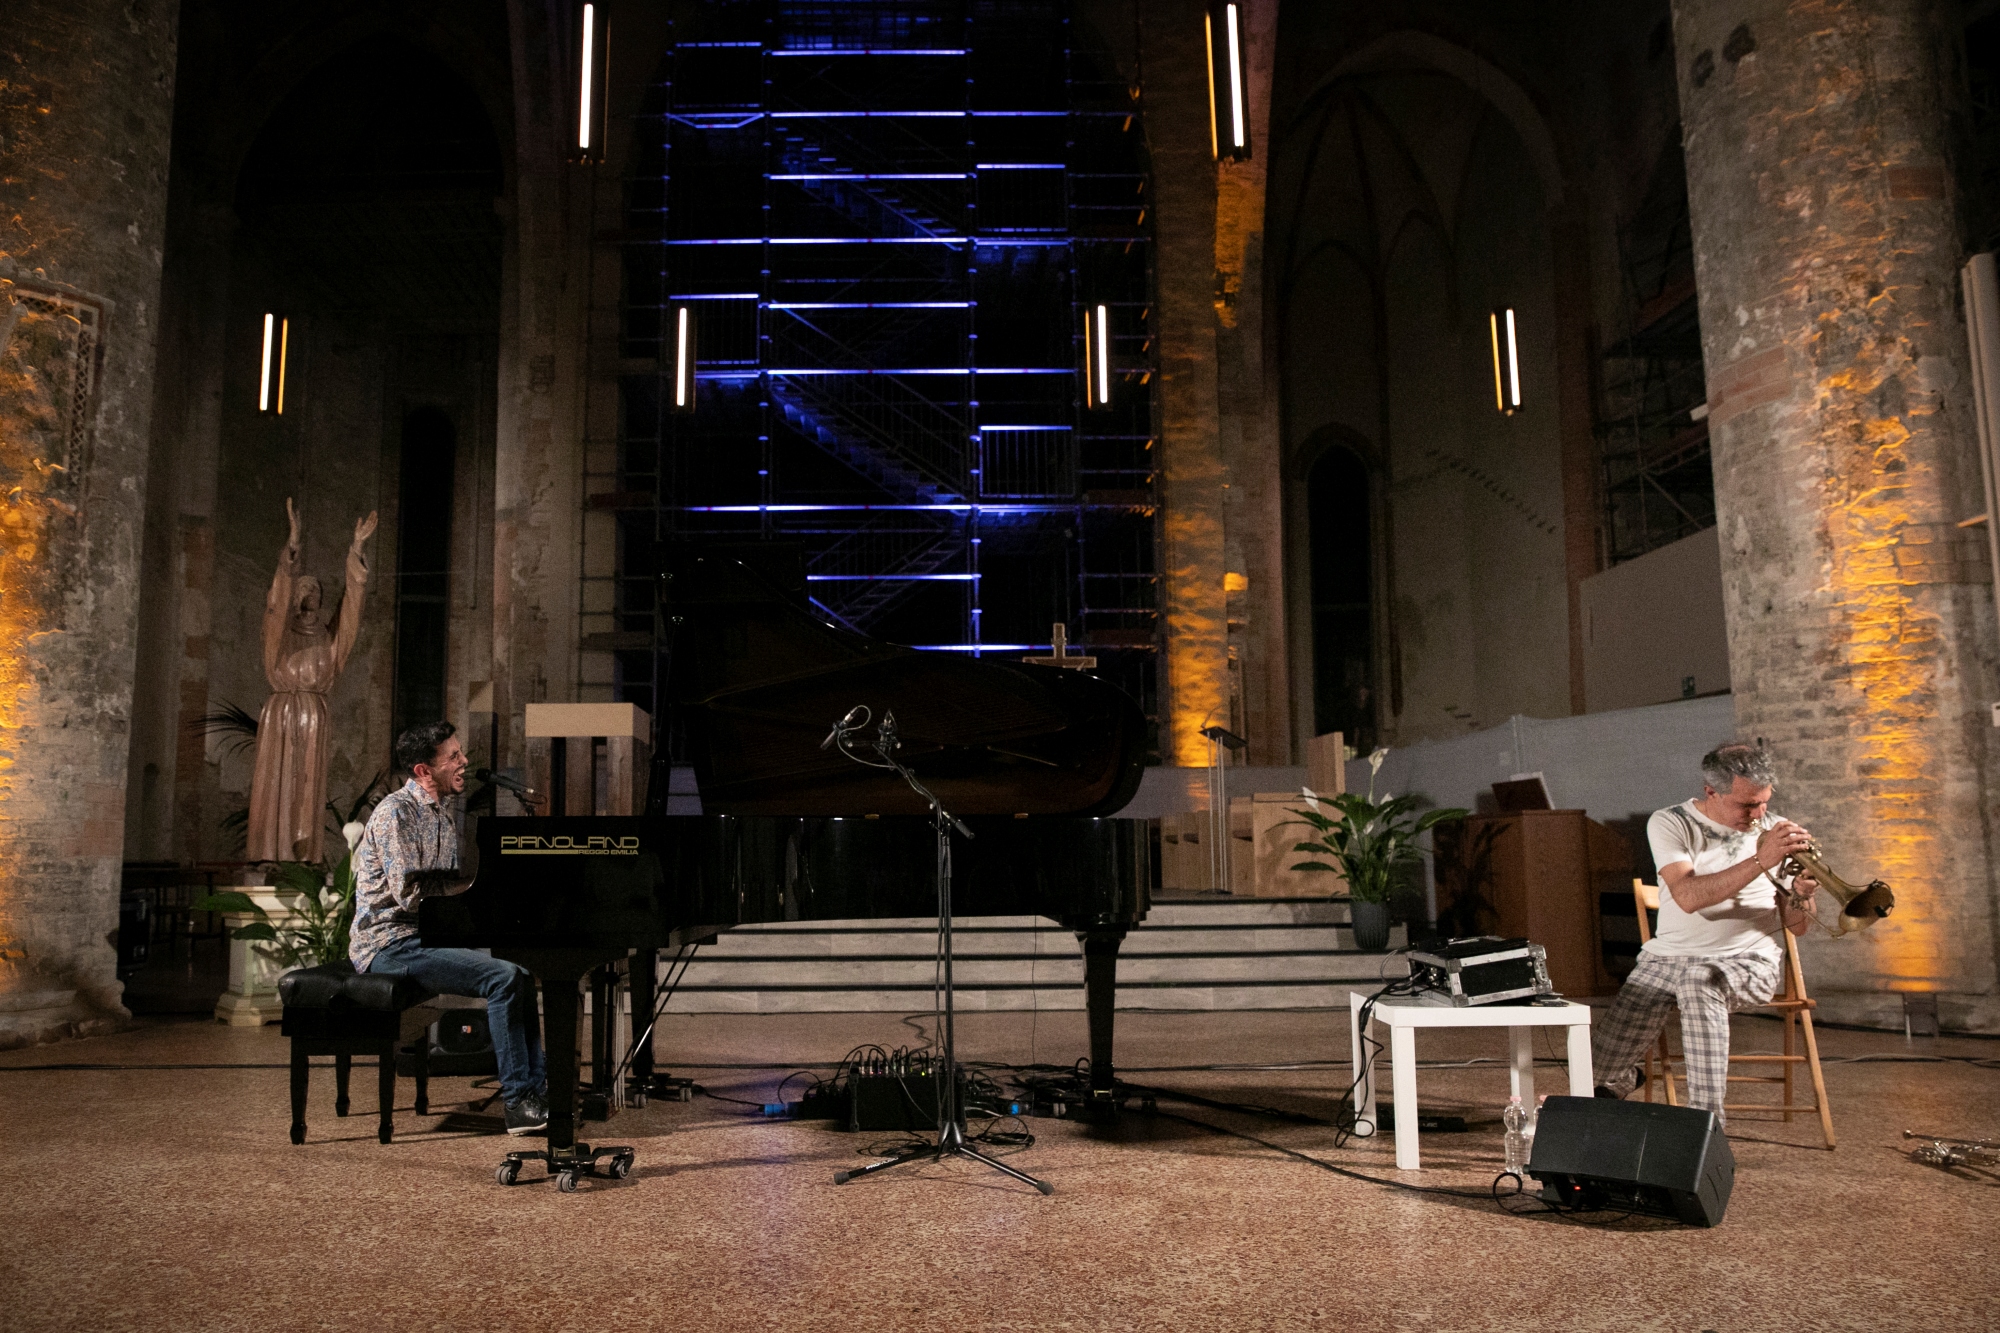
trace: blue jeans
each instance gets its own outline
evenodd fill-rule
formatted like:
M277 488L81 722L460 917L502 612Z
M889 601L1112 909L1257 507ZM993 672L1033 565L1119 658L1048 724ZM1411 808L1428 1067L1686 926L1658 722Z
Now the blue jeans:
M438 994L473 996L486 999L489 1030L494 1044L503 1101L511 1103L528 1094L541 1094L546 1079L535 984L531 973L519 965L474 950L424 947L414 937L392 942L375 955L367 969L372 973L399 973L409 975L426 988Z

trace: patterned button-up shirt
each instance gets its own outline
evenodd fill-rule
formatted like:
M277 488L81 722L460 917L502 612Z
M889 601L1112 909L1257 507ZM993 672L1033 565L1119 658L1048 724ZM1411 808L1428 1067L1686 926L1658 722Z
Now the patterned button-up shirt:
M450 810L413 778L377 805L355 850L356 910L351 933L350 958L357 971L367 971L376 954L393 942L416 936L418 892L406 883L406 876L413 871L457 868L459 836Z

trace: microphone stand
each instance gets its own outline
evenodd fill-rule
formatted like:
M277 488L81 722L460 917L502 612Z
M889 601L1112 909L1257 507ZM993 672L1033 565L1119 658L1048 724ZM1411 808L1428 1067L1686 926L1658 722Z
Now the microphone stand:
M850 749L853 734L866 726L870 711L859 705L834 725L823 749L836 744L844 755L867 766L892 769L930 806L935 833L939 944L943 971L943 1005L940 1017L942 1065L937 1074L937 1143L917 1145L890 1158L852 1170L836 1171L833 1180L838 1185L912 1162L957 1157L968 1157L1051 1196L1054 1187L973 1148L965 1132L964 1111L959 1095L959 1068L955 1054L950 834L955 830L970 839L974 832L944 808L941 802L896 755L900 743L893 712L886 710L872 745L879 759L870 760Z

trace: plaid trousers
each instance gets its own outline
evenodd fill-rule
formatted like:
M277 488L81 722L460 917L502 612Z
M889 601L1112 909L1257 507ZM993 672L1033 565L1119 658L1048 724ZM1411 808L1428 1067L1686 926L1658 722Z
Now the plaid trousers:
M1678 1006L1690 1106L1711 1110L1722 1121L1727 1080L1730 1037L1729 1013L1767 1003L1779 988L1783 960L1760 953L1686 957L1662 956L1642 953L1602 1022L1593 1024L1593 1062L1603 1086L1622 1097L1635 1089L1643 1075L1640 1063L1659 1036L1671 1011Z

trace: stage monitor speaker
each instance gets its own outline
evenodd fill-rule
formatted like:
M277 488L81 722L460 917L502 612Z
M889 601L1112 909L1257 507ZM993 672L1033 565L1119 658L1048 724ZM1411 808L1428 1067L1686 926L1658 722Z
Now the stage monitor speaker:
M1714 1226L1721 1222L1733 1186L1734 1158L1721 1127L1710 1111L1653 1103L1551 1095L1541 1106L1527 1172L1544 1184L1543 1198L1565 1207L1615 1209L1675 1218L1691 1225Z
M450 1008L428 1028L425 1039L428 1043L427 1072L429 1076L497 1076L497 1054L494 1048L485 1011L471 1008ZM415 1057L407 1050L398 1050L397 1069L400 1076L409 1077L415 1074Z

